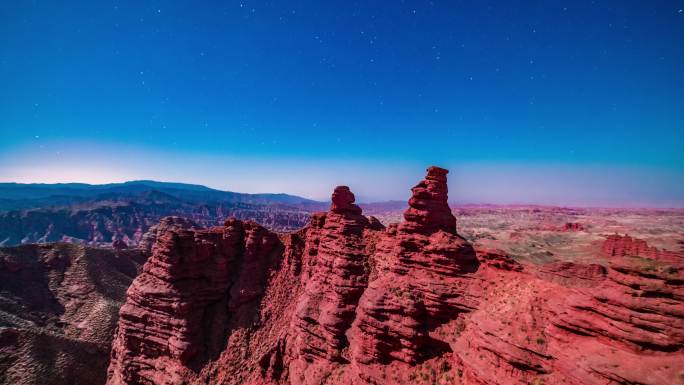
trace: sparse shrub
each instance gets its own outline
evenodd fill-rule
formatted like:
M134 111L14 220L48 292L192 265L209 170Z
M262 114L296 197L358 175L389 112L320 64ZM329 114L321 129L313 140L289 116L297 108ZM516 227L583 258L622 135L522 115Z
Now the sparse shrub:
M443 373L449 371L451 368L451 366L449 362L447 361L442 361L440 364L439 369L441 373Z

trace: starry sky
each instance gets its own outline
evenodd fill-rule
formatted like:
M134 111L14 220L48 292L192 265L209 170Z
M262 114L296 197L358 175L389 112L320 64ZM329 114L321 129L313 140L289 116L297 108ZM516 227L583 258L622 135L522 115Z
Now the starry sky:
M27 182L80 182L101 183L140 179L198 183L221 189L246 192L284 192L325 200L336 184L349 184L362 201L404 199L429 164L450 168L450 196L453 201L476 203L529 203L614 206L684 206L684 1L520 1L222 1L218 2L164 1L19 1L2 4L0 18L0 180Z

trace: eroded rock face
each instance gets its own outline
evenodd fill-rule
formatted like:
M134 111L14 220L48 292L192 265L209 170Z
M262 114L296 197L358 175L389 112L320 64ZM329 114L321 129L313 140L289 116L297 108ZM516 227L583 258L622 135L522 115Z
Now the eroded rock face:
M274 260L282 253L282 247L276 235L254 223L227 220L225 226L202 230L190 230L172 226L161 234L154 245L152 255L129 289L126 302L120 312L120 320L113 345L108 384L152 383L157 384L183 384L191 378L210 360L217 357L225 346L229 325L228 321L251 322L249 312L242 311L244 306L256 300L264 292L266 275Z
M606 279L602 284L593 288L591 295L572 296L564 300L566 306L561 315L554 323L558 328L577 334L599 337L612 345L621 346L633 351L674 352L684 348L684 290L683 271L655 260L641 257L628 257L611 262Z
M200 228L200 226L193 221L189 219L176 216L169 216L162 218L158 224L151 226L147 232L143 234L139 243L139 248L148 253L152 253L152 248L159 237L169 230L173 228L187 229Z
M456 233L456 221L447 204L446 170L431 166L424 181L415 186L402 224L390 228L377 245L374 259L378 267L378 277L371 282L361 298L357 316L349 335L352 343L352 359L361 364L385 364L396 361L412 364L448 350L448 343L435 338L430 334L441 325L476 307L478 300L468 293L470 281L461 277L477 270L478 263L474 250L470 244Z
M293 320L293 335L291 341L294 358L290 365L290 373L307 373L302 383L319 384L324 377L330 374L331 363L349 362L343 355L343 350L350 345L345 334L354 320L359 299L368 284L369 270L366 239L365 234L371 230L371 222L361 214L361 210L354 202L354 196L347 186L338 186L332 194L332 204L329 212L319 215L313 225L319 228L318 238L307 248L306 253L317 255L316 262L312 269L311 276L297 302L296 315ZM292 376L291 383L299 383L300 376Z
M118 310L125 300L127 288L141 268L144 257L138 250L122 250L118 251L92 248L80 245L58 243L45 245L28 245L0 248L0 385L24 385L101 384L105 382L112 334L117 324Z
M493 294L469 320L453 351L457 352L456 365L463 366L463 383L468 384L528 384L533 383L556 384L675 384L683 370L684 314L681 270L644 258L619 258L607 269L601 266L564 263L541 266L536 277L517 273L492 287ZM652 264L649 272L644 272L643 263Z
M598 264L580 264L569 262L554 262L539 266L536 274L546 280L569 286L594 287L602 282L606 277L606 268Z
M607 236L602 245L602 252L605 256L609 257L640 256L655 259L673 261L681 263L684 259L681 255L675 252L661 250L655 247L650 247L646 241L626 235L622 236L617 234Z
M279 237L252 223L228 221L224 227L202 230L171 227L161 232L142 275L133 283L121 313L109 374L109 383L196 384L330 384L412 384L417 383L482 385L543 384L674 384L684 372L684 279L680 260L663 258L664 252L638 247L641 257L628 256L635 252L618 239L599 260L610 259L610 265L558 262L542 265L522 263L500 250L475 248L456 232L456 221L447 204L446 170L431 166L424 181L415 186L402 223L383 227L375 220L364 217L349 188L341 185L334 190L329 212L314 213L305 229Z
M451 211L447 203L448 197L447 176L448 170L434 166L427 169L427 174L424 180L412 188L412 196L409 200L409 207L404 214L405 221L402 225L403 232L416 232L426 234L430 234L438 230L453 234L456 234L456 220Z
M482 264L489 267L510 271L522 271L524 266L501 250L495 249L477 248L476 253L479 261Z

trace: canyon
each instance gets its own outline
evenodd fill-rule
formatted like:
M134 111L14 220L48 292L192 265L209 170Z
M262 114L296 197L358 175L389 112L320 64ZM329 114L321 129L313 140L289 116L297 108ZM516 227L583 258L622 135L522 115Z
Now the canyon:
M0 248L0 383L18 385L40 384L45 385L78 384L101 384L105 382L113 331L117 323L119 310L126 299L126 289L141 270L146 258L144 253L137 249L123 250L100 249L65 243L44 245L28 245Z
M303 227L308 219L309 213L324 207L320 202L285 194L248 194L217 190L198 185L149 181L133 181L123 183L92 185L75 183L59 184L32 184L0 183L0 246L10 246L22 244L61 242L81 244L96 247L111 247L114 242L131 247L137 246L144 234L165 216L178 216L190 219L205 227L218 224L228 217L254 220L274 231L291 231Z
M230 217L217 227L185 216L161 217L132 243L117 239L105 250L74 243L31 244L0 248L0 384L270 384L275 385L360 384L574 384L684 384L684 259L681 251L684 220L678 211L597 210L527 206L448 206L447 170L430 166L424 179L412 188L408 204L357 204L349 186L335 187L327 211L307 213L304 227L288 232L276 232L254 221Z

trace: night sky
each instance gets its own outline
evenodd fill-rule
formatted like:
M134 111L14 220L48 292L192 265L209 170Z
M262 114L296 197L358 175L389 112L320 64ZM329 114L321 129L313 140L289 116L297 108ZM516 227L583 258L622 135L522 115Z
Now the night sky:
M349 184L362 200L404 199L429 164L451 168L451 199L458 202L633 206L684 206L684 1L537 1L191 2L87 1L79 2L7 1L0 7L0 180L30 182L80 181L93 183L145 179L199 183L216 188L247 192L285 192L325 200L336 184Z

